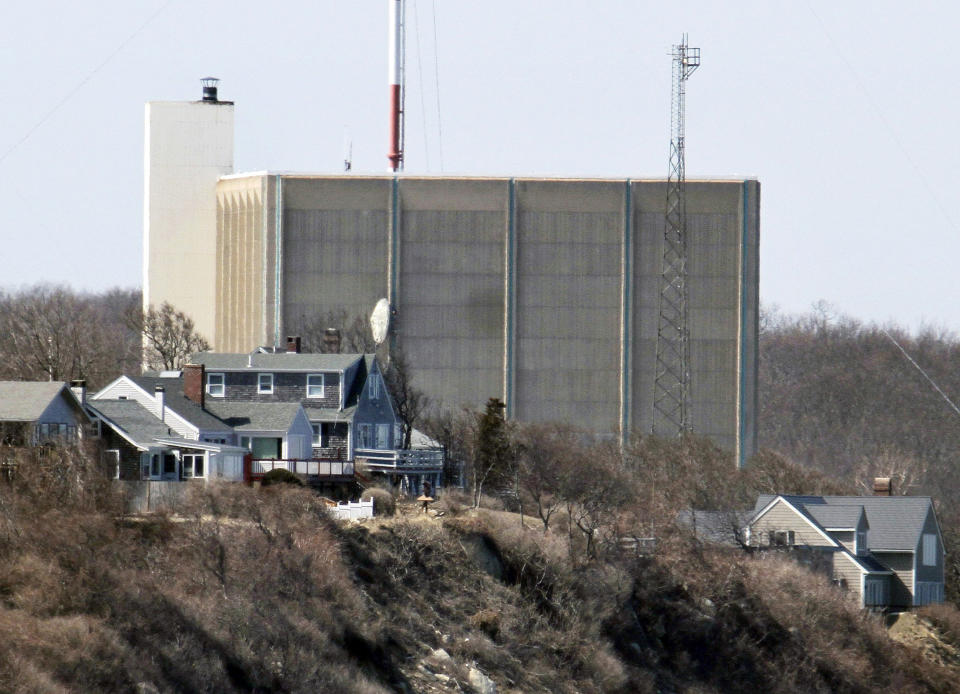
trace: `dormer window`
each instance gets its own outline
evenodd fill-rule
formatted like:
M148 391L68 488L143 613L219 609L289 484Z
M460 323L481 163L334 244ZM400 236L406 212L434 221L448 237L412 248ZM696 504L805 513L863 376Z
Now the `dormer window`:
M377 400L379 397L380 385L379 376L373 375L369 380L369 400Z
M207 376L206 390L209 395L213 397L223 397L225 393L224 377L224 373L208 373Z
M856 534L856 545L855 549L857 555L865 555L867 552L867 532L864 530L858 530Z
M260 373L258 376L258 394L273 394L273 373Z
M309 374L307 377L307 398L323 398L325 389L325 374Z

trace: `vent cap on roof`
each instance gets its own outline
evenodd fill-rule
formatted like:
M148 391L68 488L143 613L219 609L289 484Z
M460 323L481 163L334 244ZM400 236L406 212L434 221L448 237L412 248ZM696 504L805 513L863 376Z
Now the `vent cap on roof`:
M207 102L218 102L218 87L219 79L214 77L206 77L200 79L203 86L202 95L202 101Z

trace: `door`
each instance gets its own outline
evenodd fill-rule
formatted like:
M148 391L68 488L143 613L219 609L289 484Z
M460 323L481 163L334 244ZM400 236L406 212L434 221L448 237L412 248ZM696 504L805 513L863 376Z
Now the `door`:
M178 462L177 455L173 452L163 453L163 465L162 480L178 480L179 478Z

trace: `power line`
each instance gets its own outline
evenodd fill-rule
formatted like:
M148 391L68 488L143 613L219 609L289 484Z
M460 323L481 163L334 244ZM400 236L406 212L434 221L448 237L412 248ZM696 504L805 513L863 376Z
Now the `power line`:
M438 146L441 174L444 169L442 143L442 123L441 116L438 56L438 39L436 11L436 0L432 0L432 10L434 45L434 68L438 134Z
M917 164L887 119L870 92L866 87L854 65L850 62L830 33L825 24L808 0L807 4L811 13L817 21L827 40L839 58L850 72L856 85L862 93L878 119L915 173L918 179L931 197L934 203L950 227L957 231L957 226L922 170Z
M958 415L960 415L960 409L919 365L893 337L887 330L882 329L882 331L898 349L903 355L923 376L930 384L943 398Z
M17 141L6 150L0 157L0 164L4 161L54 115L100 71L167 8L175 0L168 0L157 10L98 65L82 80L73 88L51 109L39 120Z
M416 42L417 62L417 66L421 106L423 137L426 167L429 171L430 165L429 140L427 130L427 120L425 102L423 74L422 73L422 57L420 37L420 23L417 2L413 0Z

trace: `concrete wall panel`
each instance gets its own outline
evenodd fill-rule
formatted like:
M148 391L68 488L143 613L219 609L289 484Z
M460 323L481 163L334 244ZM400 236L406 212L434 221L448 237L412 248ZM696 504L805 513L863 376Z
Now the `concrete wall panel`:
M481 406L490 396L506 399L519 419L542 421L557 419L605 432L618 431L620 421L644 433L650 431L666 188L663 181L371 177L349 176L265 176L265 200L226 196L228 179L221 180L223 253L219 294L224 320L217 329L234 336L228 349L250 349L278 331L293 329L299 316L333 309L366 316L378 298L393 293L394 335L406 352L420 387L444 407ZM688 181L692 422L695 430L743 456L755 445L759 184L754 181ZM280 179L281 266L274 262L271 231L277 223L270 182ZM244 293L244 283L260 282L259 293ZM277 298L282 309L281 325L273 324ZM278 293L271 279L283 279Z

